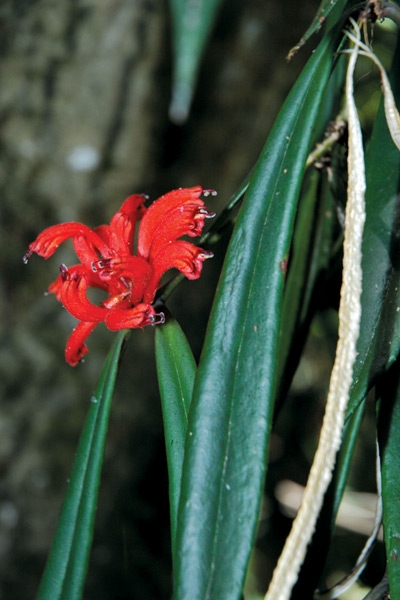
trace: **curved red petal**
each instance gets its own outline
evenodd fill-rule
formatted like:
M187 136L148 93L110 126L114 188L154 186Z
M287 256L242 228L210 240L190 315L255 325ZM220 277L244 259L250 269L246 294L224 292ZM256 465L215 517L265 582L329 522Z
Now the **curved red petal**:
M92 236L77 236L73 238L74 249L78 257L89 271L91 268L91 264L99 259L99 256L106 258L114 257L114 254L111 249L98 234L92 231ZM102 226L103 228L107 226Z
M98 261L92 265L101 280L105 282L109 285L110 293L112 288L115 294L129 291L129 296L132 304L138 304L142 299L144 291L150 280L152 273L152 269L148 261L140 257L128 255L124 255L115 258Z
M110 229L109 225L104 225L104 224L94 228L94 230L95 234L99 236L109 247L110 245L109 237L110 239L109 229Z
M40 256L47 259L54 253L61 243L70 238L81 236L88 239L91 243L94 246L99 250L102 255L108 248L102 239L92 230L88 227L79 223L72 222L56 225L48 228L41 232L34 242L29 245L28 250L24 257L25 263L34 251Z
M91 303L86 296L86 292L88 285L85 274L76 273L71 275L68 270L61 275L64 280L60 288L61 301L66 309L76 318L83 321L94 322L98 322L103 321L107 313L107 309L102 307L97 306Z
M198 187L175 190L161 197L150 206L142 219L139 230L138 247L138 254L145 258L154 257L162 247L184 235L195 236L201 233L204 223L204 219L215 215L206 209L203 201L200 197L203 188Z
M198 278L201 273L203 261L213 256L212 252L204 250L195 246L189 242L181 241L176 241L161 249L153 261L153 276L143 296L143 301L149 303L153 302L155 293L159 286L162 275L171 268L176 268L189 279L193 280Z
M128 197L124 202L120 210L115 214L110 223L109 232L110 238L110 244L113 250L118 254L127 254L132 253L136 224L137 220L141 218L145 211L144 205L145 197L142 195L136 194Z
M149 304L141 303L131 309L126 310L112 309L108 311L105 320L106 326L111 330L119 330L127 328L134 328L143 327L147 325L156 323L156 317L158 316L153 307Z
M61 295L61 289L64 282L62 275L60 274L54 282L49 286L47 291L54 294L59 302L62 302Z
M112 309L116 308L121 309L129 309L132 307L132 303L127 297L127 293L118 294L109 297L109 298L102 302L102 306L108 309Z
M94 287L108 291L108 287L106 283L101 280L96 273L91 270L93 269L87 269L84 265L78 264L67 268L63 265L61 270L62 272L52 284L48 288L48 293L53 293L60 302L62 302L61 295L61 288L65 281L64 271L67 269L69 277L74 278L85 276L88 287Z
M76 366L78 363L88 351L87 347L84 343L87 338L97 325L97 322L89 322L81 321L73 330L66 344L65 355L66 361L72 366Z

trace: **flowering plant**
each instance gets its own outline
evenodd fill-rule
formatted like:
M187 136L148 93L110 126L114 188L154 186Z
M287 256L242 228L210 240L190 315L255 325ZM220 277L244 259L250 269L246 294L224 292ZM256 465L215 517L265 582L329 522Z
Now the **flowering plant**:
M51 257L61 243L72 237L76 254L82 263L71 267L60 265L60 274L48 289L80 323L73 331L66 345L66 361L74 367L88 351L84 342L99 322L104 322L109 329L114 331L129 328L138 328L165 322L163 313L157 314L152 304L163 274L171 268L176 268L189 279L196 279L200 276L203 261L213 256L212 252L206 251L178 238L187 235L192 237L200 235L206 218L214 217L214 213L207 210L201 197L202 187L172 191L160 198L146 210L144 206L145 197L141 195L129 196L107 226L103 225L93 230L81 223L66 223L53 226L43 231L30 246L24 257L25 264L33 252L46 259ZM88 287L103 289L109 297L98 306L89 301L86 294ZM136 223L141 218L138 236L137 253L133 256L133 248Z
M400 45L393 51L393 65L389 77L369 41L375 22L389 18L400 25L399 3L368 0L356 5L350 0L323 0L314 20L292 55L325 23L327 27L281 109L255 166L204 235L204 220L214 216L200 197L215 193L198 187L173 190L145 208L145 196L130 195L108 224L92 229L78 222L49 226L30 244L24 262L34 253L48 259L66 239L71 239L80 263L69 267L61 264L59 276L48 289L79 322L66 344L66 360L74 367L87 352L86 339L100 322L117 333L95 391L83 431L50 555L39 589L38 600L78 600L82 597L90 552L110 406L126 330L155 325L155 353L162 408L169 479L173 600L236 600L253 597L268 600L310 598L324 586L323 573L355 449L371 388L376 391L378 418L369 433L378 439L376 513L366 545L343 581L336 582L328 593L335 598L358 579L369 558L383 517L387 575L374 573L372 594L400 598L400 581L397 563L400 552L400 460L400 388L398 371L400 350L400 265L397 257L400 153L400 119L397 107L400 88ZM321 432L298 511L288 536L278 533L283 550L275 569L266 578L265 553L276 556L269 544L274 518L262 540L263 556L257 557L257 531L263 499L270 447L283 454L289 441L274 430L281 410L292 411L295 431L300 408L288 402L289 387L305 353L306 341L327 305L334 310L338 337ZM157 295L163 275L173 267L188 279L199 279L204 260L214 255L210 249L228 224L232 231L208 321L207 330L198 366L182 328L164 305L168 294ZM188 118L200 61L220 0L202 0L198 3L171 0L174 44L174 76L170 116L179 126ZM378 67L383 97L366 130L369 149L365 152L354 89L356 65L365 58ZM277 504L289 504L274 488L266 504L281 519ZM96 288L107 297L96 304L87 296L89 288ZM254 591L250 580L261 569L264 578ZM307 426L303 462L307 463L310 441ZM200 247L180 238L201 236ZM346 193L339 191L342 180L346 181ZM167 292L175 285L167 281Z

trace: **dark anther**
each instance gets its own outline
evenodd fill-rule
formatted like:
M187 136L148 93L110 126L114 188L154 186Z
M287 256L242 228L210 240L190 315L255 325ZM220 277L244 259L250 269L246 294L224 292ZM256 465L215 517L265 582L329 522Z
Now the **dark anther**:
M69 279L69 272L67 267L65 264L61 264L59 267L62 280L65 281Z
M199 258L206 259L212 258L214 255L215 254L211 251L207 251L205 250L199 254Z
M29 259L32 253L32 250L28 250L25 254L22 259L24 264L26 264L28 263L28 259Z
M211 218L215 217L216 213L212 211L210 211L204 207L203 207L199 209L197 214L200 215L204 215L206 219L207 218Z
M100 268L100 270L105 268L105 267L109 266L110 262L110 259L104 259L95 262L94 260L91 264L91 267L93 272L97 272Z
M166 323L165 322L165 314L162 312L149 316L149 320L152 325L157 325Z

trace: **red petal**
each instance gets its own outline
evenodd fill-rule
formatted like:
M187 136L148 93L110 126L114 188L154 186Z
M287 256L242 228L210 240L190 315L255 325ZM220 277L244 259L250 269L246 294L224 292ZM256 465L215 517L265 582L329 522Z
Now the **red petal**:
M135 256L126 255L120 257L98 261L92 267L97 269L98 276L109 285L109 290L113 289L117 294L129 290L130 294L131 304L138 304L142 299L144 291L150 280L152 273L151 265L145 259Z
M76 318L83 321L94 322L98 322L103 321L107 313L107 309L94 305L87 299L86 292L88 285L85 274L76 273L72 275L68 271L63 275L64 281L60 287L60 291L61 301L66 309Z
M109 246L110 246L110 242L109 241L110 235L109 231L110 229L109 225L104 225L104 224L94 228L94 232Z
M117 307L120 309L129 309L132 307L132 303L127 297L127 293L118 294L109 297L109 298L102 302L102 306L108 309L113 309Z
M141 218L145 211L143 204L145 199L142 195L135 194L128 197L124 202L120 210L115 214L110 223L109 232L110 245L117 254L131 254L136 225L137 220Z
M89 241L94 247L98 249L101 254L109 252L108 246L104 242L93 230L83 224L71 222L57 225L50 227L41 232L34 242L29 245L28 250L23 259L25 263L33 252L47 259L53 254L61 243L72 237L81 236Z
M162 247L184 235L195 236L201 233L205 218L215 216L205 208L204 203L200 196L203 189L199 186L193 188L176 190L168 193L157 200L149 207L140 224L138 243L138 254L145 258L154 257Z
M79 264L67 268L70 277L75 278L85 276L87 283L88 287L94 287L108 291L108 286L99 278L97 274L92 271L92 269L88 270L85 266ZM49 293L53 293L60 302L62 302L61 295L61 288L65 281L65 278L61 273L54 282L49 286L48 291Z
M66 345L65 356L67 362L72 366L76 366L81 359L89 351L84 342L98 324L95 322L89 322L81 321L73 331L68 340Z
M213 253L199 248L188 242L182 241L176 241L161 249L153 261L153 276L143 296L144 302L153 303L155 293L159 285L162 276L169 268L176 268L182 272L189 280L197 279L201 273L203 261L213 256Z
M111 330L119 330L127 328L134 328L143 327L150 324L155 324L157 315L153 307L149 304L140 303L132 309L126 310L112 309L108 311L105 321L107 327Z
M61 289L64 282L63 276L60 274L57 278L48 288L48 292L54 294L59 302L62 302L61 295Z
M75 251L78 257L89 271L93 262L99 260L99 255L105 258L109 258L115 255L114 254L108 245L104 243L102 239L96 233L92 232L96 237L92 239L87 237L80 236L74 237L73 242ZM93 239L97 242L98 243L93 243ZM101 247L99 244L99 239L101 242Z

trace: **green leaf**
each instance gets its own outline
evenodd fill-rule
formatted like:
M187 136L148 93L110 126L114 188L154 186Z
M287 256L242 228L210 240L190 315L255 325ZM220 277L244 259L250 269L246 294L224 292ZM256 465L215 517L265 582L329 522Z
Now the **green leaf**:
M390 367L398 355L400 348L400 275L398 236L399 201L397 196L400 189L400 153L392 141L387 127L383 107L380 106L367 152L366 161L367 188L366 193L366 221L364 229L362 270L363 275L362 314L359 339L357 348L358 354L354 372L354 383L348 407L348 415L362 401L377 375ZM392 67L392 82L394 95L400 98L400 45L399 43Z
M298 43L289 51L288 59L291 59L296 52L300 49L315 32L318 31L328 18L330 16L332 22L336 22L335 16L341 14L346 4L352 4L347 0L322 0L316 14L307 30Z
M390 597L394 599L400 598L400 571L399 567L400 555L400 505L399 501L400 495L400 390L399 369L400 365L397 361L378 390L380 401L379 428L379 437L381 461L383 514L384 536L386 549L387 571L390 589Z
M284 398L289 387L307 336L312 315L314 313L313 298L323 284L324 279L323 274L328 268L330 257L334 222L332 200L328 191L322 181L320 172L313 170L306 178L301 197L295 226L290 259L290 266L284 292L284 296L282 308L282 324L280 334L278 357L278 398Z
M92 398L87 418L81 436L51 550L38 592L37 600L79 600L82 596L92 539L98 492L109 414L121 349L126 333L122 330L116 337L108 356L95 392Z
M285 399L300 358L308 333L310 325L320 298L326 291L326 275L332 259L332 249L337 233L337 222L332 194L324 171L310 167L305 175L296 218L287 279L285 286L278 356L278 389L277 398L280 402ZM313 145L318 140L326 139L327 123L329 122L328 131L332 132L331 115L337 115L342 102L342 96L345 73L343 56L335 62L335 67L329 79L314 127ZM322 143L317 143L315 150L324 147ZM311 152L306 160L309 167ZM329 152L332 161L333 149Z
M279 361L282 371L286 371L285 367L292 343L294 333L298 330L300 316L303 311L304 286L309 282L308 274L310 269L310 254L312 250L313 233L318 197L319 173L315 170L307 179L305 189L302 195L295 227L291 252L290 267L285 288L282 310L282 327L280 336ZM315 269L311 278L315 280Z
M202 56L209 36L213 26L221 0L174 0L170 0L173 38L173 77L172 98L170 106L170 119L179 124L184 122L188 116Z
M278 339L284 282L283 261L288 257L298 196L314 123L331 68L333 53L333 35L323 40L307 64L284 105L256 166L229 246L212 313L197 377L189 418L189 428L183 473L177 537L175 598L180 600L203 599L233 600L240 597L249 557L254 540L263 485L275 387Z
M171 533L173 553L175 545L177 516L180 493L185 441L188 422L188 415L196 372L196 364L191 349L183 332L176 320L170 316L164 325L155 328L155 344L157 369L162 405L169 478L169 486L171 521Z

